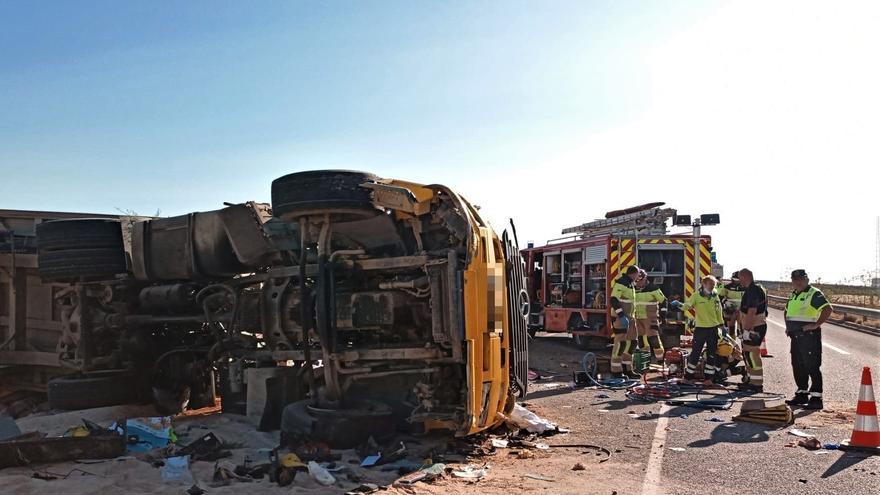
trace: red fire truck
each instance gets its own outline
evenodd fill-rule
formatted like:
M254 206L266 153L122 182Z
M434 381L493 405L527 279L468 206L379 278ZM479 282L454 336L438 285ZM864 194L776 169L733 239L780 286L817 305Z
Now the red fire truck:
M533 336L537 331L570 333L581 348L605 347L611 337L611 315L609 301L612 284L632 264L646 270L652 282L660 288L669 300L683 300L695 290L703 276L713 274L720 277L721 266L716 264L710 237L699 233L701 226L718 224L718 214L704 215L692 222L690 216L678 215L675 210L662 207L665 203L653 203L607 213L606 218L562 230L565 237L548 242L545 246L535 247L531 244L522 253L526 261L530 302L529 329ZM689 316L670 308L665 321L661 325L661 336L666 346L678 346ZM669 234L667 223L671 218L673 226L692 227L691 233Z

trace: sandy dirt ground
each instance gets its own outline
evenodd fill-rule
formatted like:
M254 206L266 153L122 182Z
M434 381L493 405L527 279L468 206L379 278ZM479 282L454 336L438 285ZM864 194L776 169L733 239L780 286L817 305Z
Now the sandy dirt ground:
M796 445L797 438L788 433L793 427L780 428L732 421L741 406L737 403L729 410L705 410L629 400L622 391L572 387L572 374L584 353L565 338L541 334L531 345L530 367L541 374L522 403L537 414L571 430L567 433L537 439L551 447L547 450L532 448L497 448L494 453L463 458L464 464L446 463L449 468L460 468L466 464L487 470L484 478L474 483L448 474L431 482L404 486L393 485L399 473L359 467L355 451L340 451L344 472L337 474L338 484L323 488L302 472L290 487L282 488L266 480L212 487L213 462L193 462L190 469L198 485L209 494L246 493L292 493L341 494L368 482L387 487L379 493L400 494L469 494L508 495L514 493L551 494L702 494L875 493L880 479L880 457L869 458L835 451L812 452ZM0 493L30 494L101 495L139 493L183 494L189 486L162 483L160 470L141 460L127 458L91 464L67 463L0 470ZM859 362L877 355L872 349L877 342L841 329L839 336L829 331L828 342L848 354L831 351L826 355L829 397L824 412L797 411L794 427L818 436L823 442L837 443L848 437L852 429ZM273 448L278 442L278 432L259 433L241 416L197 413L175 418L175 427L184 445L210 430L235 446L231 462L238 464L261 448ZM150 407L125 407L29 416L17 421L21 429L59 435L85 418L107 425L118 417L141 417L155 414ZM783 337L774 336L770 344L778 356L765 360L767 392L786 393L792 386ZM442 437L403 437L412 461L420 462L434 452L462 454ZM60 479L49 481L33 478L33 472L51 473ZM609 456L590 446L606 448Z

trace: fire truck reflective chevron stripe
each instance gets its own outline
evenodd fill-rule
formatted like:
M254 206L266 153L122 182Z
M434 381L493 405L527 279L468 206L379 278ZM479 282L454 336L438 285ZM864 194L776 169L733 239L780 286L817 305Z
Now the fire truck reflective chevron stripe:
M685 285L684 289L685 295L685 299L691 296L694 290L695 285L694 270L694 264L695 260L694 251L694 247L692 243L687 243L685 246L685 271L684 275L685 279Z
M685 297L689 297L693 292L696 282L694 275L694 263L696 262L693 243L688 241L685 245ZM711 255L710 248L707 242L704 241L700 243L699 272L698 276L700 279L705 276L711 274Z
M710 249L704 240L700 245L700 266L701 276L705 276L712 273L711 268L712 265Z
M621 275L621 270L627 268L628 266L636 264L636 260L635 239L623 239L618 242L612 242L612 248L609 257L609 270L612 281L617 279Z

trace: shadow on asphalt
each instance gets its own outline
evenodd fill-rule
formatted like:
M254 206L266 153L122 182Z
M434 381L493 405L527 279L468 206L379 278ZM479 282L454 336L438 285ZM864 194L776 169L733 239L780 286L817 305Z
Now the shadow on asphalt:
M607 401L591 403L590 405L595 406L600 406L604 409L611 411L623 410L634 406L636 403L627 399L623 400L607 400Z
M755 443L765 442L769 441L768 431L776 430L776 427L747 423L735 423L736 427L729 427L724 424L720 424L712 431L710 438L692 442L688 446L694 448L698 448L709 447L721 443L730 443L734 444Z
M821 476L823 479L831 477L855 465L873 456L867 454L863 454L855 452L843 452L836 462L830 466Z
M559 395L571 393L575 390L566 385L562 386L556 387L528 393L524 400L531 400L544 398Z

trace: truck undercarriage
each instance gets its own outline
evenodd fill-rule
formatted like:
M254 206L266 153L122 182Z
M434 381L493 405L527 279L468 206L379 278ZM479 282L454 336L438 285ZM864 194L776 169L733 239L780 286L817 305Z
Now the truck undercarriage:
M64 331L59 346L60 358L80 375L50 382L49 396L77 403L75 380L100 370L124 370L130 394L147 392L166 413L212 404L219 391L224 409L246 412L254 386L267 394L259 415L265 429L279 425L289 435L321 433L325 438L350 438L352 434L337 435L339 428L383 432L391 427L444 428L465 435L499 422L515 391L525 392L525 320L522 308L508 299L522 294L522 266L514 243L498 239L469 204L444 186L422 186L344 170L294 173L272 182L272 206L252 202L229 205L221 210L136 222L130 225L130 239L117 239L95 220L48 221L37 229L42 277L71 284L56 294ZM469 318L484 312L483 328L470 328L466 322L466 305ZM466 302L469 293L483 296ZM52 242L62 234L66 243Z

